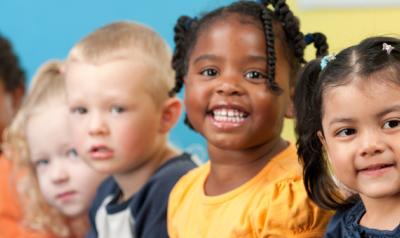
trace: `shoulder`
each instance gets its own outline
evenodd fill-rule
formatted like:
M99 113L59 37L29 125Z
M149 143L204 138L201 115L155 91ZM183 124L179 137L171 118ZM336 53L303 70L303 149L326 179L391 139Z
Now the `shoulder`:
M152 178L152 179L156 179L164 177L170 178L171 176L174 178L179 178L181 177L189 171L197 167L198 163L195 160L191 155L187 153L184 153L180 155L170 159L158 169Z
M99 209L103 202L109 195L115 195L119 193L120 189L118 185L112 176L109 176L102 182L98 188L94 199L91 208L91 212L94 212Z
M197 164L191 155L186 153L180 155L170 159L158 169L155 173L150 179L147 184L147 186L152 186L161 187L174 185L179 179L191 170L197 167Z
M176 194L185 193L185 191L189 190L194 187L198 186L202 186L203 177L204 179L208 174L210 166L210 165L209 161L207 163L196 168L190 171L180 178L178 182L176 184L174 188L172 193Z
M148 199L164 203L164 199L166 201L172 189L180 178L186 174L189 171L197 167L197 165L189 154L185 153L171 159L161 166L142 188L135 196L135 200L146 200Z
M264 177L267 177L268 190L264 201L267 203L267 210L268 216L266 220L266 225L265 229L271 231L275 230L284 233L286 237L321 237L325 230L329 220L332 215L332 211L327 211L320 208L310 200L305 190L301 167L298 161L295 146L291 146L275 157L267 166L271 167L267 170L268 174Z
M361 200L352 206L346 209L342 209L337 211L330 221L327 228L325 237L330 238L337 237L341 237L348 236L356 231L358 226L357 222L361 217L365 210Z

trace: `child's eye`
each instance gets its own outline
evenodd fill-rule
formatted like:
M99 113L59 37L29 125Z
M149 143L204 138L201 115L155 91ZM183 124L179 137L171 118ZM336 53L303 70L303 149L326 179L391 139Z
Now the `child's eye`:
M110 113L119 114L125 111L125 108L124 108L120 106L112 106L110 110L112 112Z
M76 114L85 114L87 113L87 109L83 107L75 107L70 109L71 113Z
M352 135L356 133L356 130L351 128L347 128L339 130L336 134L336 136L341 137L351 136Z
M245 77L250 80L253 81L260 81L260 80L264 81L266 77L266 75L258 71L250 71L246 73L245 72Z
M400 120L388 120L390 121L386 121L383 126L384 129L388 129L398 127L400 124Z
M50 161L49 159L43 158L44 159L39 159L34 161L34 166L36 169L43 168L49 165Z
M67 150L66 154L68 158L77 158L78 156L78 154L75 148L71 148Z
M209 77L213 77L217 75L218 73L218 71L216 69L208 68L203 70L200 73L201 75Z

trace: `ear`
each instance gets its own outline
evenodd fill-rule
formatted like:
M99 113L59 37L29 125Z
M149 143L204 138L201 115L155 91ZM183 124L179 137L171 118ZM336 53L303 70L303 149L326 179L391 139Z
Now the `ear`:
M289 101L286 109L285 116L286 118L290 119L294 118L294 104L293 100L294 94L294 87L290 87L289 97Z
M160 132L163 133L168 133L168 132L178 121L181 114L182 108L182 104L180 100L176 97L171 97L173 98L169 98L163 103L162 107L160 127Z
M18 110L22 103L25 92L25 89L23 85L19 86L11 92L12 102L12 106L15 113Z

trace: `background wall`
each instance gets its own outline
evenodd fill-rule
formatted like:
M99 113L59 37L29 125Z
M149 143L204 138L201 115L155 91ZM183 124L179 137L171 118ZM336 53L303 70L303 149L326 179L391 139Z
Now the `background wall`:
M116 20L135 20L147 24L157 31L173 46L173 34L172 30L176 20L182 14L193 16L203 11L208 11L225 4L232 2L232 0L169 0L137 1L129 0L67 0L62 1L44 0L16 0L10 1L0 0L0 32L12 41L29 78L34 74L37 67L45 61L54 58L62 59L66 57L69 49L81 38L100 26ZM326 9L319 4L317 9L303 4L308 0L288 0L289 4L302 23L302 32L322 31L327 35L331 46L331 52L337 52L344 47L358 42L365 37L378 34L400 34L400 8L387 4L383 7L360 7L356 5L348 8L339 7ZM197 153L201 158L206 159L205 143L198 135L186 128L181 121L172 131L171 138L174 144L182 148ZM293 123L290 119L285 122L284 137L294 142ZM312 57L314 51L310 50L306 52L308 59ZM348 0L344 2L350 2L355 0ZM320 1L329 2L328 0Z

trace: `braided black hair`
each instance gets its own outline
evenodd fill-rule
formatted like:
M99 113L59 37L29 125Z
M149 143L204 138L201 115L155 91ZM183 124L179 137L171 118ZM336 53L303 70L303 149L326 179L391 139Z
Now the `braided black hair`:
M396 76L392 78L383 78L400 85L400 39L389 37L371 37L364 40L358 44L345 49L335 56L335 59L329 62L326 67L321 70L321 58L316 59L308 63L304 68L300 76L295 89L294 103L295 111L298 154L304 168L304 181L306 190L310 198L321 207L329 209L339 209L349 207L360 198L356 195L347 198L342 196L336 182L333 179L326 159L324 155L323 146L316 133L320 132L323 133L322 122L322 114L323 96L326 89L327 88L348 83L355 78L364 80L374 80L375 77L369 77L375 73L388 71L394 72ZM390 53L383 49L383 42L394 47ZM380 81L383 77L378 77Z
M237 14L251 18L256 23L261 25L264 29L265 35L267 62L267 68L268 72L267 77L266 84L272 92L279 93L281 90L275 80L275 71L276 57L275 48L276 34L285 48L290 49L286 53L287 59L291 67L290 77L293 81L297 72L305 61L304 54L305 43L303 34L300 30L299 21L293 14L284 0L266 0L259 3L252 1L241 1L235 2L227 6L216 9L203 15L198 19L185 16L181 16L178 20L174 29L175 34L174 38L175 44L175 48L172 62L172 66L176 72L176 83L170 94L174 94L179 92L183 86L185 76L188 70L188 63L190 55L196 43L198 35L210 25L218 19L225 18L232 14ZM280 26L283 31L274 31L274 26Z
M322 57L326 55L328 55L328 49L329 47L327 43L327 39L325 35L324 34L319 32L314 32L316 33L309 33L305 35L304 40L305 38L305 43L308 45L312 43L316 49L316 57Z
M24 70L20 66L19 61L17 55L13 51L12 46L9 40L0 34L0 80L4 81L5 88L7 92L11 92L20 87L24 87L25 83L25 74Z

